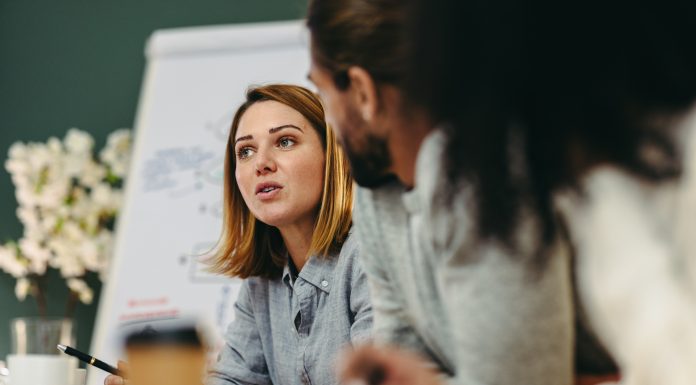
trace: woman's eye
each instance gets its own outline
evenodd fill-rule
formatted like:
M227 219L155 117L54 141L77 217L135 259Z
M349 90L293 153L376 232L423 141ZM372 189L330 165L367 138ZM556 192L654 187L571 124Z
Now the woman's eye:
M295 143L296 142L292 139L288 137L284 137L280 139L278 143L280 148L287 148L293 146Z
M247 147L243 147L238 150L237 151L237 158L241 160L241 159L245 159L251 156L252 152L253 152L251 148Z

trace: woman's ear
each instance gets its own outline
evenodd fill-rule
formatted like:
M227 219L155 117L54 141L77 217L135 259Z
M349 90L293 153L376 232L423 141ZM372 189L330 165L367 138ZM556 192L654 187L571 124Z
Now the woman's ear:
M356 66L351 66L347 72L350 82L349 82L353 100L364 121L371 122L375 117L379 107L379 101L377 87L372 77L364 68Z

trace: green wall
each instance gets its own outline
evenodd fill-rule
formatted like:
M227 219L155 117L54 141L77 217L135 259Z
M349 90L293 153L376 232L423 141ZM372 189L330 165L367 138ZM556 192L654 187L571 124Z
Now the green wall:
M143 50L146 39L156 29L186 26L297 19L303 16L307 0L110 0L0 0L0 160L3 165L0 171L0 241L18 238L23 232L15 214L16 204L12 183L4 165L9 147L15 141L44 141L51 136L63 137L68 128L75 127L88 131L95 137L97 149L102 147L109 132L122 127L132 127L144 68ZM31 297L21 304L14 296L14 278L0 271L0 360L4 360L10 349L9 322L10 318L38 314L35 303ZM89 346L97 304L96 300L91 306L77 306L78 347L87 350ZM67 291L58 274L49 275L49 312L60 315L63 310ZM99 286L97 278L89 277L89 283Z

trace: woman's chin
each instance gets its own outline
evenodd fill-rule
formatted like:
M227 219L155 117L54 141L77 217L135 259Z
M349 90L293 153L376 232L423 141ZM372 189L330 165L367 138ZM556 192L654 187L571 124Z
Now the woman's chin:
M276 227L283 227L293 223L293 220L288 215L278 214L266 214L262 215L255 216L259 221L269 226Z
M309 222L313 224L316 218L316 213L315 211L299 213L295 210L280 210L276 211L267 211L256 214L253 215L260 221L269 226L275 227L280 229L292 227L296 225L303 225Z

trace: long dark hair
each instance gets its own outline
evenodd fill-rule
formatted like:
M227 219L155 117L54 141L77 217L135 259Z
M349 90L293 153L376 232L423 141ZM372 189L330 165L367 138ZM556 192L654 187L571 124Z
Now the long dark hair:
M482 238L496 238L509 244L522 206L532 209L542 224L543 241L548 244L556 237L557 230L552 201L553 193L564 187L576 187L584 174L598 164L613 164L646 180L659 181L678 176L680 160L675 150L669 127L696 99L696 31L693 20L696 10L696 1L666 0L650 2L616 0L608 1L589 0L580 2L493 0L413 0L411 38L414 42L407 87L409 97L427 107L435 120L448 123L445 127L448 137L447 165L450 178L463 178L474 185L477 192L478 232Z
M408 16L402 0L310 0L308 5L307 24L311 34L313 56L315 60L332 73L337 88L344 89L348 86L347 69L351 66L360 66L370 73L377 83L400 84L407 66L409 40L405 39L406 20Z

